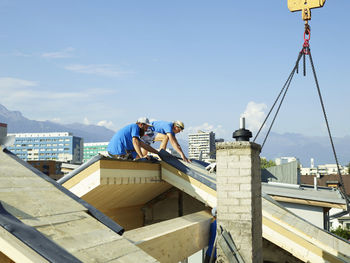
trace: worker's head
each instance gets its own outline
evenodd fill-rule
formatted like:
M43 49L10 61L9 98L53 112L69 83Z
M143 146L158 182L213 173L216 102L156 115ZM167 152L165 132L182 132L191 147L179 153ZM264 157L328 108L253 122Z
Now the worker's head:
M176 120L178 121L174 121L173 126L173 131L175 134L181 132L183 129L184 131L184 123L182 121Z
M141 117L137 120L136 124L137 123L140 128L141 129L145 131L147 130L149 126L154 126L148 121L150 120L146 117Z

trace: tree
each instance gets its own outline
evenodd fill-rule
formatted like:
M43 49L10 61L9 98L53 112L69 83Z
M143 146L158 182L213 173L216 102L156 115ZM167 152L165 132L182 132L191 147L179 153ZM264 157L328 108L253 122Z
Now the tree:
M271 160L267 160L266 158L261 158L261 169L265 169L269 167L276 166L276 163L275 162Z
M334 234L347 240L350 240L350 230L344 229L340 226L339 225L337 229L333 229L330 231Z

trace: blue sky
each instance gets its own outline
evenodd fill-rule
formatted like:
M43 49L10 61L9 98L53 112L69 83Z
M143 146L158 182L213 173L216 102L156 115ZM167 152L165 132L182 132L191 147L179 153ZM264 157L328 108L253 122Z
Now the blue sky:
M247 125L254 132L262 121L290 73L303 42L303 23L300 12L292 14L287 7L287 0L275 1L218 1L196 0L162 1L158 0L126 1L109 0L101 1L76 0L44 1L37 0L31 1L1 0L0 8L0 103L12 110L19 110L29 119L54 121L64 123L76 122L103 125L114 130L118 129L142 116L160 120L182 120L185 124L187 133L202 129L215 131L218 137L230 139L233 131L239 128L239 117L245 112ZM349 113L349 68L350 54L349 21L350 1L327 1L323 9L312 10L311 30L311 50L333 135L340 137L350 134ZM273 130L279 133L291 132L309 135L327 135L315 85L308 65L306 78L299 74L294 79Z

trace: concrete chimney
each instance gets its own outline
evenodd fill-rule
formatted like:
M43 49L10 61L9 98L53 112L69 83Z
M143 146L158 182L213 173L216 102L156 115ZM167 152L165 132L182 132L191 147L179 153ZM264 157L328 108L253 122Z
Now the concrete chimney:
M247 141L238 141L234 142L225 142L217 144L217 216L218 230L221 226L231 234L239 253L246 263L253 262L262 262L262 220L260 158L259 154L261 149L260 145ZM225 256L224 252L219 243L217 247L218 262L230 262Z

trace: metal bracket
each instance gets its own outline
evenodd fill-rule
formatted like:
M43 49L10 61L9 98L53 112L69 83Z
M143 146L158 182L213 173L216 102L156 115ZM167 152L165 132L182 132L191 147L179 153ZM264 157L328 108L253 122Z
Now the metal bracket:
M244 263L244 261L239 252L229 232L228 232L220 226L221 232L219 235L217 242L220 247L225 255L229 263Z
M326 0L288 0L288 7L291 12L300 11L302 11L302 19L307 22L309 20L311 20L311 9L323 7L324 4Z

